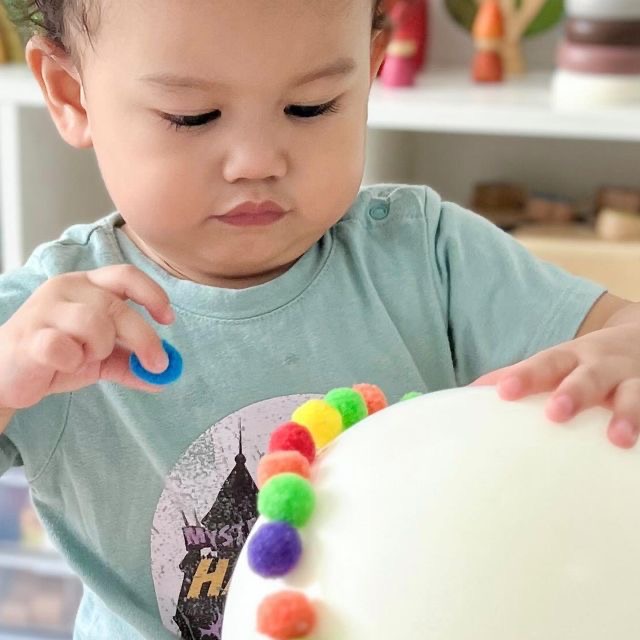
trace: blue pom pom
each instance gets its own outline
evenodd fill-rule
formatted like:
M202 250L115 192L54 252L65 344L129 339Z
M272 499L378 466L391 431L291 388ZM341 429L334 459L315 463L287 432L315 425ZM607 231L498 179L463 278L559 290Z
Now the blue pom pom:
M302 543L298 531L286 522L275 521L261 525L248 543L248 559L251 569L260 576L267 578L281 577L292 571L299 561L302 553Z
M130 369L134 375L145 382L155 385L167 385L173 383L181 377L183 369L183 361L179 352L169 343L163 339L162 344L164 349L167 354L169 360L169 364L166 370L161 373L153 373L144 368L137 356L133 352L130 356Z

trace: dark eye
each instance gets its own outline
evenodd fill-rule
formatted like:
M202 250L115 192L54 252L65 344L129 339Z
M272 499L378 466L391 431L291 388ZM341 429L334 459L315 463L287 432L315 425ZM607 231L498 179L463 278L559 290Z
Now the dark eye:
M290 105L285 108L285 114L291 116L298 118L310 118L317 117L323 114L337 112L338 110L337 100L332 100L332 101L319 105L310 106L294 105Z
M219 118L221 114L221 110L216 110L208 113L191 116L184 116L168 114L164 114L163 117L169 122L171 127L175 127L176 131L183 127L191 128L198 127L208 124L210 122Z

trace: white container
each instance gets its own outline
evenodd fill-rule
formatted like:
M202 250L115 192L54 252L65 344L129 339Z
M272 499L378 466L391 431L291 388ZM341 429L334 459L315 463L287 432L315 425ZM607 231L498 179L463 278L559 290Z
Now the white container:
M640 0L565 0L565 9L568 16L573 17L599 19L640 19Z
M555 108L566 110L583 110L634 105L640 106L640 75L621 75L580 73L564 70L557 70L554 75L552 83L552 102Z

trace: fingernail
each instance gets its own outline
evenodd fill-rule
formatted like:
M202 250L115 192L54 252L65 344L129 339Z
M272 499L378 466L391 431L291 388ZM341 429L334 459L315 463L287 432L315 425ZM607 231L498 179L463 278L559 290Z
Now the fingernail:
M639 433L635 425L629 420L625 418L617 418L612 424L612 428L624 443L633 446L637 442Z
M566 420L572 417L575 412L575 404L573 400L569 395L563 394L552 399L552 418L558 420Z
M523 386L521 381L519 377L514 376L510 376L502 380L498 385L499 391L501 395L505 398L510 398L518 396L522 391Z
M169 360L167 355L164 351L163 353L157 356L154 360L156 368L158 372L162 372L166 370L169 365Z
M165 312L165 318L168 324L169 323L173 323L175 319L175 315L174 311L170 305Z

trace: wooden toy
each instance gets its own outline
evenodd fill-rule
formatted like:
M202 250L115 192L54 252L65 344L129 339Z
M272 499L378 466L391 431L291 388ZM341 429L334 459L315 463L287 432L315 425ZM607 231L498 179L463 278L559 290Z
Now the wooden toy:
M525 63L522 51L522 38L533 36L549 29L559 23L564 14L563 7L563 0L498 0L503 14L504 28L504 38L502 52L505 70L508 75L515 75L522 74L525 70ZM477 12L482 8L483 0L445 0L445 5L452 18L467 30L472 31Z
M527 189L520 184L501 182L488 182L477 184L474 189L470 207L474 211L484 216L502 229L509 230L525 222L524 213L528 195Z
M502 57L502 51L504 43L504 21L501 7L498 0L483 0L475 18L472 31L476 51L473 62L472 73L473 80L480 83L491 82L501 82L504 78L504 73Z
M382 83L388 87L408 87L415 84L417 73L417 69L415 63L415 57L417 50L417 45L413 40L392 39L388 46L384 64L380 76Z
M1 62L20 63L25 62L25 46L29 35L18 29L15 24L19 22L18 18L23 15L25 10L23 5L26 4L21 0L4 0L4 2L0 2L0 37L2 41L1 49L3 58Z
M592 45L640 46L640 20L597 20L574 17L569 17L565 24L565 36L568 41L576 43Z
M640 2L637 0L565 0L566 12L568 16L573 16L582 18L601 19L607 20L611 19L628 20L640 19Z
M633 0L566 0L568 18L565 29L565 38L557 49L557 69L552 82L552 103L558 108L576 110L640 103L640 2Z
M427 21L428 9L426 0L397 0L388 11L392 26L392 35L386 54L385 61L380 73L381 80L384 85L390 87L404 87L413 85L417 75L425 65L427 38Z
M619 211L640 214L640 189L636 189L624 187L604 186L599 189L596 195L596 211L600 211L604 209L611 209Z
M561 69L577 72L600 74L625 75L640 75L640 46L596 45L576 43L565 39L558 47L557 56L557 65Z
M578 219L579 215L574 203L569 199L553 195L545 194L534 194L528 199L525 210L525 216L528 221L539 223L554 224L568 224Z
M596 219L596 233L603 239L613 241L625 241L640 240L640 214L612 209L605 209L600 211Z
M552 95L552 104L558 109L570 111L583 111L603 108L616 107L623 105L640 104L640 75L629 75L576 72L564 69L558 69L553 75L551 95Z

